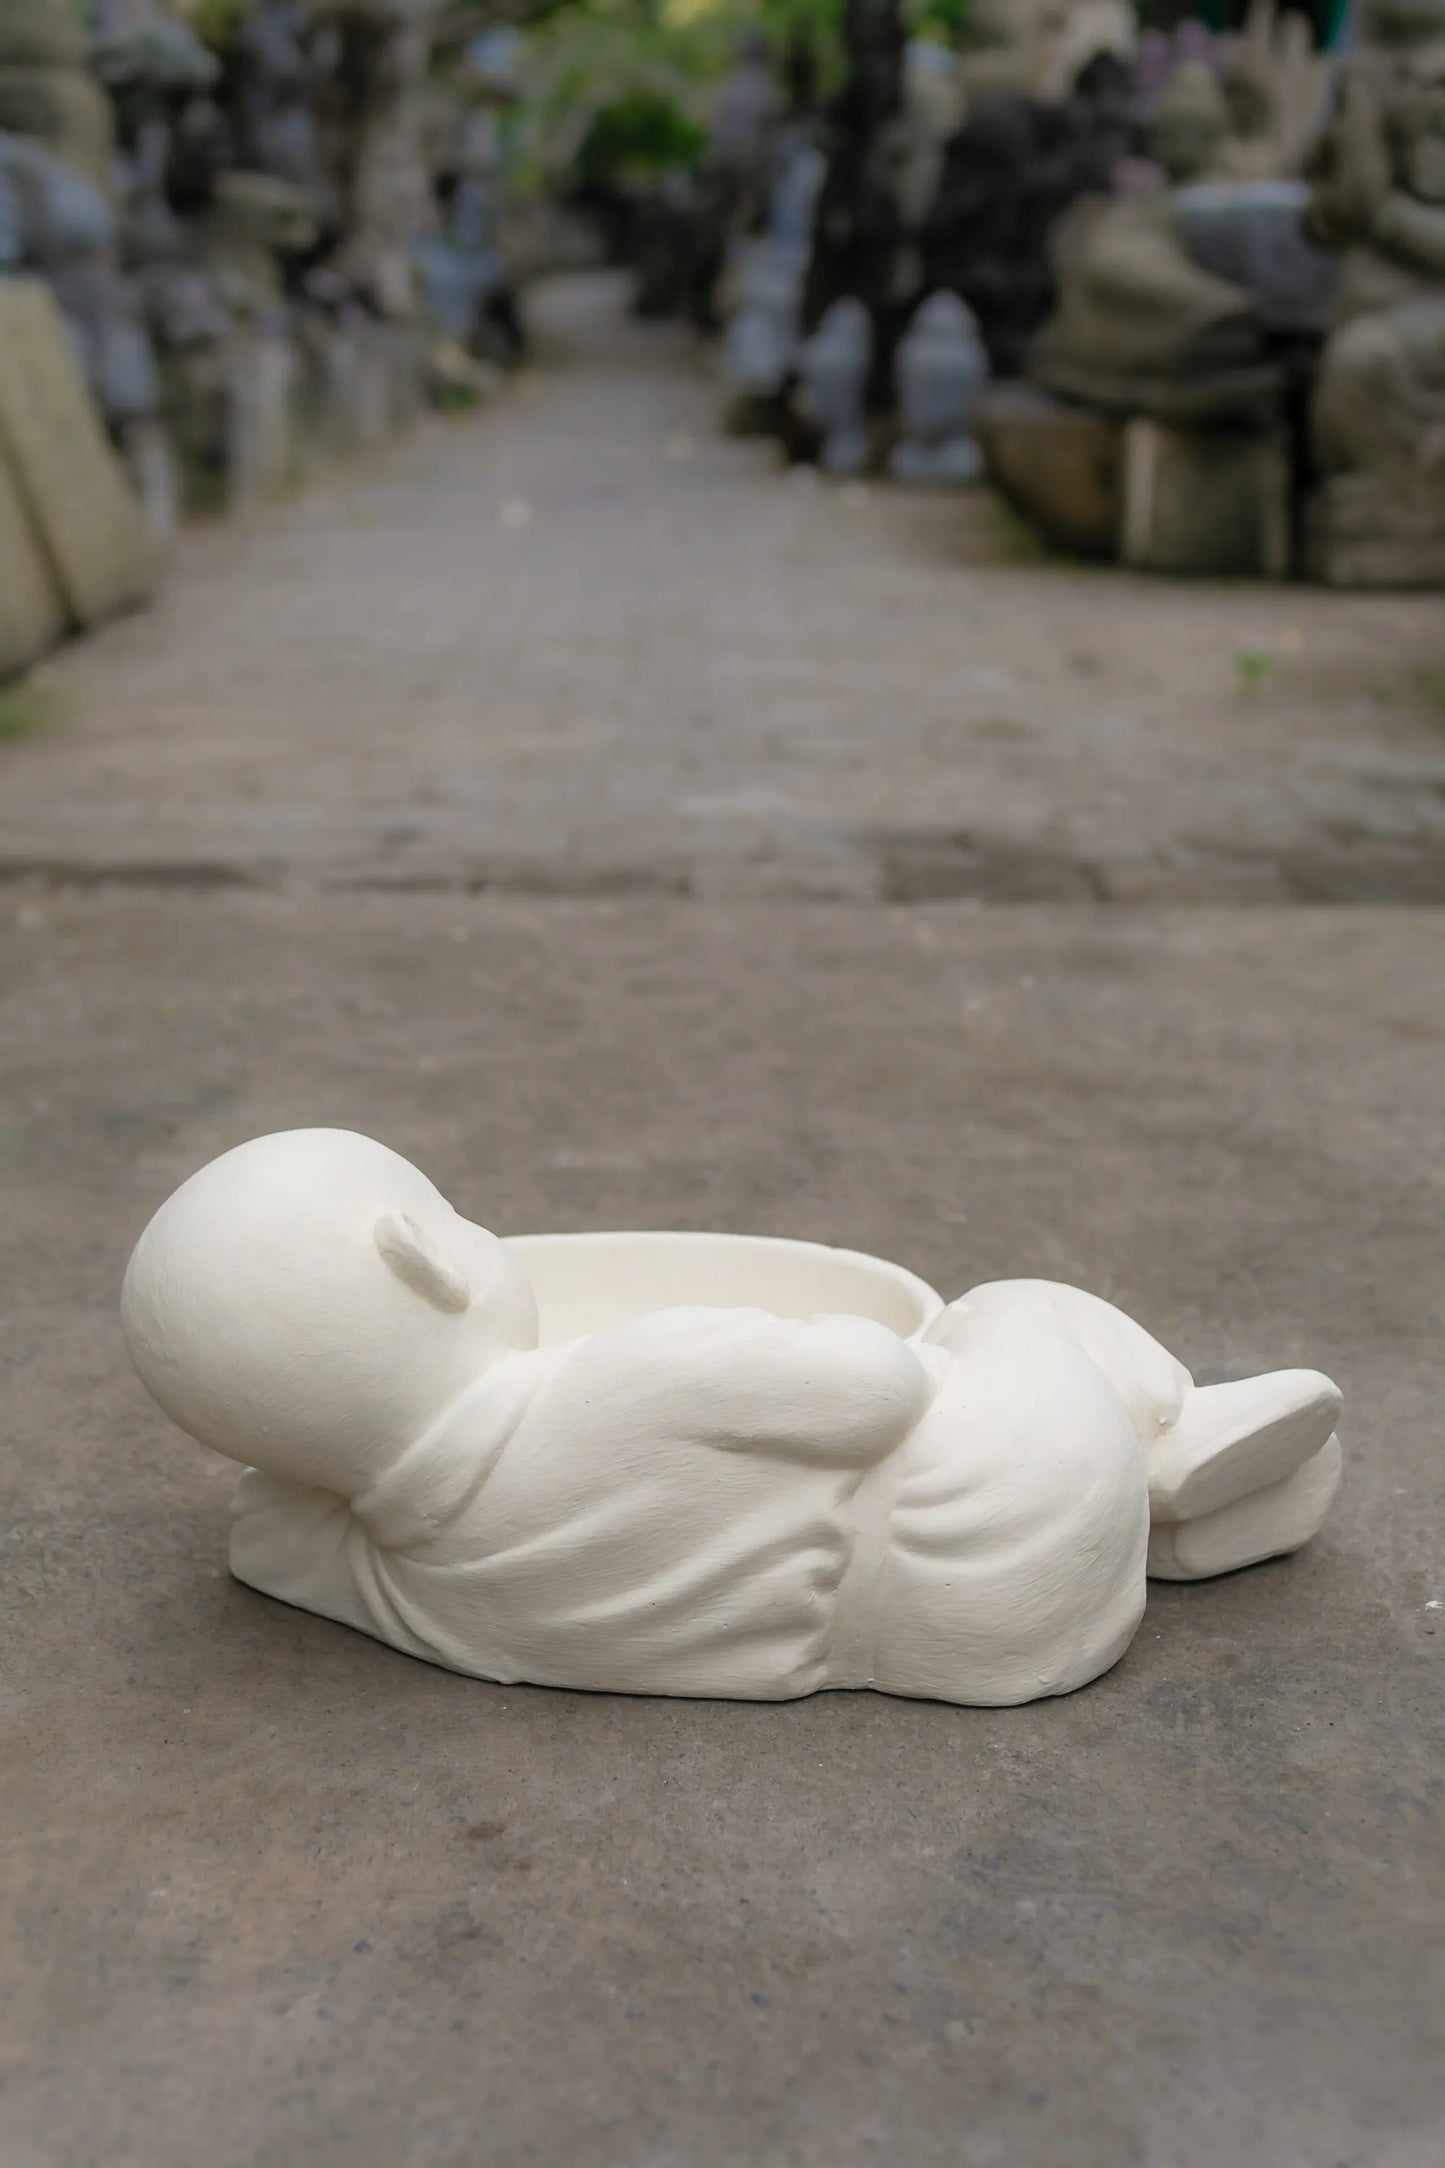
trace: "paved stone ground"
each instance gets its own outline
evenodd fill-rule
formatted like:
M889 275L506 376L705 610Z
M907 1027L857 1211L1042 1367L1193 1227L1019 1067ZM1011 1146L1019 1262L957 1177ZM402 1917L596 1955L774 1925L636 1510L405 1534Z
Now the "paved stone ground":
M5 1711L2 1800L4 2168L534 2164L609 2168L962 2163L964 2168L1440 2168L1442 1528L1439 1208L1445 950L1433 896L1432 617L1419 602L1166 589L992 561L987 508L871 497L856 508L768 476L757 450L707 441L707 390L670 336L619 330L594 285L546 296L550 351L527 404L431 437L371 477L194 547L163 607L55 666L51 726L0 749L0 1343ZM1326 1536L1298 1559L1197 1589L1160 1589L1125 1663L1078 1697L997 1713L838 1695L786 1707L632 1701L463 1682L256 1596L224 1575L226 1471L167 1430L126 1372L113 1312L125 1251L151 1208L193 1165L248 1133L319 1120L383 1134L496 1227L694 1224L795 1232L894 1254L948 1288L1024 1270L1084 1281L1133 1309L1207 1376L1322 1359L1347 1388L1349 1479ZM1300 634L1249 701L1232 671L1275 627ZM1067 675L1059 655L1084 639L1099 668Z
M544 368L504 419L470 428L437 426L412 452L352 486L318 493L244 537L223 530L196 543L158 609L114 629L51 673L59 713L49 733L7 753L0 866L192 879L689 892L701 895L1332 898L1445 900L1445 636L1435 598L1350 597L1243 585L1202 590L1014 561L1017 540L987 499L819 489L810 477L773 482L770 452L717 438L710 390L681 339L608 314L613 288L585 280L559 285L539 310Z

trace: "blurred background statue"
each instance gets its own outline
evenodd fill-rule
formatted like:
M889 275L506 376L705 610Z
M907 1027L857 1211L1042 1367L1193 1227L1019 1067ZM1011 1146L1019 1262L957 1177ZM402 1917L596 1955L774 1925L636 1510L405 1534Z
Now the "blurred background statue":
M1341 584L1383 581L1434 584L1445 579L1445 0L1378 0L1363 12L1367 47L1342 68L1332 119L1313 163L1309 225L1318 239L1342 255L1336 326L1323 353L1314 402L1315 451L1326 485L1316 510L1315 568Z

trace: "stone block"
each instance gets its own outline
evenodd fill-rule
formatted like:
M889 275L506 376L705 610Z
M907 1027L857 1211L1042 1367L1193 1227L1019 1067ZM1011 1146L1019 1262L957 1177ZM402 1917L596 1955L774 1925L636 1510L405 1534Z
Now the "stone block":
M300 360L304 463L308 473L323 470L329 464L384 445L414 426L426 401L428 361L425 337L418 327L362 320L338 325L316 322L305 326Z
M1445 476L1388 477L1356 474L1336 476L1321 486L1306 510L1304 564L1307 576L1337 588L1445 588Z
M1117 554L1121 498L1120 465L1121 424L1114 417L1051 396L1029 385L1011 384L988 389L976 409L975 430L984 453L989 477L1013 507L1063 550L1085 557L1111 559Z
M0 287L0 449L13 475L32 527L41 539L70 618L82 626L143 599L153 583L156 559L139 512L100 424L48 289L38 281L22 280Z
M1291 470L1283 432L1169 427L1149 419L1134 419L1123 430L1121 552L1122 561L1140 570L1203 577L1287 577L1292 567Z
M227 419L224 496L227 510L240 513L288 492L300 478L300 366L295 347L284 336L256 333L237 335L226 357Z
M118 432L118 448L145 525L159 555L172 547L181 518L181 482L173 443L165 424L153 416L125 423Z

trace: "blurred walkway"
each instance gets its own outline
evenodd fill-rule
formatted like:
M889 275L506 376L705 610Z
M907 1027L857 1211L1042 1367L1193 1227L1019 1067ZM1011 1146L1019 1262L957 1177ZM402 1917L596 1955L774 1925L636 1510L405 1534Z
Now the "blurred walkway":
M1166 587L999 560L987 502L831 495L712 435L712 395L681 336L629 326L612 285L550 289L534 382L477 424L439 426L381 468L236 530L189 538L162 608L56 660L49 725L0 747L0 1976L9 2168L983 2168L1434 2163L1442 2117L1435 1870L1445 1381L1438 1310L1445 965L1439 895L1442 739L1425 603ZM1087 1284L1130 1309L1207 1378L1319 1362L1345 1387L1347 1481L1324 1536L1297 1558L1199 1588L1156 1588L1127 1659L1082 1695L1000 1712L842 1695L757 1707L502 1688L448 1675L239 1587L224 1572L232 1470L172 1432L128 1373L115 1316L124 1258L154 1207L204 1160L252 1134L319 1121L380 1135L496 1229L675 1225L789 1233L894 1256L954 1296L984 1277L1034 1273ZM1271 652L1279 666L1242 694L1234 656Z
M936 499L779 476L769 449L718 438L714 394L684 333L631 324L614 279L560 281L535 298L539 360L512 399L478 421L438 424L380 468L269 514L252 529L189 536L161 606L52 665L62 724L5 752L0 871L33 864L80 879L127 868L171 880L334 881L734 895L1080 897L1433 897L1445 894L1445 661L1430 599L1346 598L1257 587L1189 588L1025 560L1006 518L982 495Z

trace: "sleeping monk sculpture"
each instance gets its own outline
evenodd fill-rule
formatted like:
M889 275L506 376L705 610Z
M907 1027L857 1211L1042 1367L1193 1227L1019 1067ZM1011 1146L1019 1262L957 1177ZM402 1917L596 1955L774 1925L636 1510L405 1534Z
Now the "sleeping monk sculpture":
M177 1425L245 1467L235 1499L230 1565L242 1582L428 1660L485 1679L647 1693L780 1699L845 1686L977 1704L1013 1704L1081 1687L1118 1661L1143 1617L1147 1575L1195 1580L1299 1548L1320 1526L1339 1481L1338 1392L1320 1373L1298 1370L1203 1388L1141 1328L1103 1301L1068 1287L1022 1280L981 1287L948 1306L901 1268L818 1245L692 1234L497 1238L461 1217L417 1169L381 1145L345 1131L302 1130L248 1142L200 1170L161 1207L136 1246L124 1283L123 1325L140 1377Z

